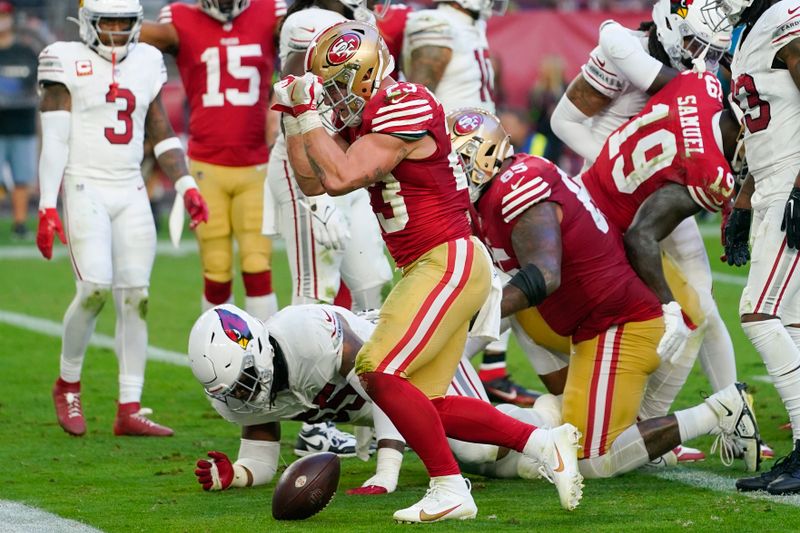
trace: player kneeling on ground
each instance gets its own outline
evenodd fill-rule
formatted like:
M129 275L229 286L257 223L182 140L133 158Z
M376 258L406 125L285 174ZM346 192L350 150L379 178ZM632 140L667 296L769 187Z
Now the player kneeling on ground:
M41 91L42 150L39 170L41 192L37 244L43 256L50 260L55 233L68 246L78 292L65 313L60 375L52 392L59 424L71 435L82 435L87 431L80 398L80 379L84 355L98 316L111 292L116 306L116 351L119 362L119 403L114 429L116 435L170 436L173 430L150 421L140 403L146 365L148 284L155 254L156 230L140 168L145 133L153 144L158 163L173 182L191 217L191 228L207 220L209 212L193 178L189 175L180 141L175 137L160 100L160 90L168 77L161 53L149 45L137 42L143 13L139 0L85 0L79 14L80 35L83 42L56 42L40 53L38 74ZM66 237L55 205L63 176Z
M613 230L582 188L548 160L524 154L513 155L508 136L496 117L476 108L453 112L448 118L453 143L470 178L472 199L478 212L479 232L494 252L499 268L513 276L503 293L502 312L506 316L535 305L548 325L558 334L571 337L572 353L563 400L563 420L576 426L583 434L579 465L582 474L588 477L607 477L629 471L659 457L683 442L704 434L715 434L727 450L732 437L758 439L757 425L742 395L743 385L735 383L712 396L698 406L667 416L635 422L648 376L683 345L681 335L665 329L661 306L655 295L636 274L627 260L620 231ZM521 459L520 473L524 475L526 459Z

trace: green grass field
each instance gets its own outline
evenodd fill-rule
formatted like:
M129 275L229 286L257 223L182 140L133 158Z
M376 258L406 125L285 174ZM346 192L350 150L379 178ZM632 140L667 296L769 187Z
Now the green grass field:
M0 398L0 499L19 501L106 531L380 531L404 527L393 524L390 513L417 500L425 492L427 477L415 455L407 452L398 490L392 495L368 498L346 497L344 489L356 486L372 474L375 461L343 460L339 493L327 510L306 522L275 523L270 514L272 486L215 493L203 493L193 476L194 462L209 450L222 450L235 457L239 444L238 428L217 417L186 367L153 361L148 364L143 404L156 410L153 418L176 429L176 436L166 439L117 438L111 434L117 389L116 358L111 350L90 347L83 376L83 403L89 429L83 438L70 438L56 423L49 391L58 373L59 338L0 323L3 394ZM749 498L731 491L729 481L742 474L742 462L726 469L715 456L706 461L662 475L638 471L617 479L587 482L581 506L571 514L560 509L555 489L545 482L503 481L473 477L473 492L479 507L478 519L465 523L447 523L425 526L436 530L507 531L786 531L800 528L798 498ZM0 309L59 322L74 292L69 259L10 258L4 222L0 246ZM153 273L149 317L151 345L179 352L185 350L187 334L199 310L201 283L198 257L193 254L182 257L158 256ZM721 310L734 338L741 380L749 381L755 394L762 435L782 455L789 451L790 434L777 428L787 419L772 385L753 379L766 375L762 364L736 322L740 285L717 282L715 288ZM676 407L699 403L702 392L711 390L697 366ZM510 354L511 371L519 381L541 388L515 345ZM284 254L276 253L274 283L282 303L288 302L289 284ZM298 423L285 423L282 456L284 466L293 460L292 449ZM713 268L726 274L745 275L719 264L719 239L707 239ZM98 332L113 336L113 305L108 304L98 323ZM710 437L692 443L708 453Z

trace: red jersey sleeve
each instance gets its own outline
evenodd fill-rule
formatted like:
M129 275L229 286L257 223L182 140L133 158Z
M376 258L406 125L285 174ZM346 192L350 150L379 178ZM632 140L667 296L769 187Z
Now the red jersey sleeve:
M512 223L528 209L538 203L549 199L552 194L552 183L561 178L554 165L548 161L537 157L527 157L514 164L502 175L498 179L507 184L501 199L501 215L505 223Z
M367 131L392 135L406 139L418 139L431 132L434 126L434 119L437 109L440 105L433 95L423 85L401 82L386 88L382 94L377 94L373 99L378 101L378 105L370 107L365 114L369 114L366 118L369 122Z

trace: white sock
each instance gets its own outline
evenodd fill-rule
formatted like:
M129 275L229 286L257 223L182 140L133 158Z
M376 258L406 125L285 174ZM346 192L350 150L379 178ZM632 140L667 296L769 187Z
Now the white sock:
M713 409L704 402L696 406L683 410L674 413L678 423L682 444L699 436L709 434L717 426L718 418Z
M435 482L438 485L443 486L457 493L464 493L469 492L465 480L461 474L454 474L456 475L439 476L431 477L431 480Z
M795 345L800 349L800 328L795 327L785 326L786 331L792 339Z
M73 383L80 381L83 359L92 334L95 330L96 320L106 301L110 291L110 287L82 281L76 281L76 294L66 312L63 320L62 351L60 359L60 376L62 380Z
M699 328L691 333L684 352L675 364L664 362L659 367L648 379L646 389L640 407L638 417L643 420L665 416L669 413L672 404L689 376L697 356L704 331Z
M509 341L511 330L509 329L505 329L500 335L499 339L488 344L484 349L484 351L498 353L506 352L508 348Z
M605 455L589 459L580 459L579 464L581 474L588 478L606 478L625 473L640 467L650 461L649 455L644 441L637 425L632 425L620 434L614 441Z
M206 299L205 295L201 295L201 311L204 312L215 307L220 304L214 304ZM234 301L232 292L229 298L223 303L228 304L232 304Z
M140 402L143 387L146 361L146 354L148 339L146 319L148 293L147 288L135 288L131 289L114 289L113 293L117 317L116 322L115 347L119 365L120 403Z
M730 335L720 315L716 305L711 313L706 315L706 331L699 354L699 360L714 392L719 391L737 381L737 375L734 349Z
M800 351L787 330L777 318L764 321L743 323L742 327L753 345L760 354L789 415L793 433L793 440L800 440Z
M267 320L278 311L278 305L275 293L271 293L267 295L255 297L246 296L245 301L245 311L249 314L263 321Z
M351 294L353 311L357 313L363 311L380 308L382 304L382 292L383 286L379 284L379 286L367 289L359 290L351 290Z

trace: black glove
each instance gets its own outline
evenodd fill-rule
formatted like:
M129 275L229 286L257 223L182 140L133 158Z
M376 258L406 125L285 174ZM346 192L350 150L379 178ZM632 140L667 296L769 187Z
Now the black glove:
M742 266L746 265L750 258L749 243L749 235L751 223L752 211L748 209L734 208L729 217L724 229L725 243L725 253L727 257L727 264L734 266Z
M786 232L787 246L794 249L800 249L800 188L795 186L792 190L788 200L787 200L782 221L781 230Z

